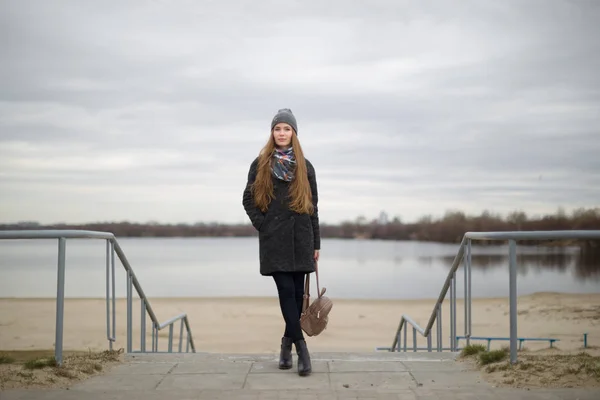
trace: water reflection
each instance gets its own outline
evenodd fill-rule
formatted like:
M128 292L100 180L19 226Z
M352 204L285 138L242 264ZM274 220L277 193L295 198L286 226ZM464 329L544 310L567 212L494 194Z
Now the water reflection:
M600 248L582 248L558 249L541 252L529 253L525 251L520 254L520 248L517 253L517 260L519 275L525 275L531 272L536 272L550 271L562 273L566 273L571 269L574 277L581 281L590 280L600 281ZM495 254L478 253L474 249L471 258L472 266L480 270L485 271L500 268L508 268L508 248L506 248L506 254L495 253ZM454 260L455 256L443 256L439 257L449 269ZM424 265L431 265L433 262L433 257L420 257L419 260Z
M593 278L597 281L600 277L600 248L582 248L579 254L579 258L575 265L576 276L580 279Z

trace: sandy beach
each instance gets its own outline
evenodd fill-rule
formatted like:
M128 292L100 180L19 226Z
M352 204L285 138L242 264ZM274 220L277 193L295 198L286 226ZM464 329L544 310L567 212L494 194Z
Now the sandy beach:
M273 353L278 351L283 324L277 299L273 298L167 298L151 299L151 304L161 323L181 313L188 313L197 351L237 353ZM334 300L328 328L319 337L307 338L311 351L374 351L376 346L390 346L401 315L407 314L424 327L436 300L398 301L360 300ZM600 294L583 294L538 293L519 298L518 334L524 337L553 337L561 340L555 346L563 350L574 351L583 348L583 332L588 332L588 344L600 347ZM8 299L0 299L0 350L41 350L54 348L55 299ZM104 350L109 347L106 338L106 304L104 299L65 299L64 350ZM508 298L473 299L472 311L473 335L484 336L509 336ZM126 348L126 300L117 299L116 348ZM134 301L133 311L134 335L134 348L140 348L140 301ZM444 343L447 347L450 334L448 301L446 300L443 318ZM464 306L462 300L457 300L458 335L464 334ZM160 336L159 348L164 351L167 347L168 329L163 329ZM548 348L548 343L525 343L526 348L533 350ZM175 328L174 347L178 345L179 324ZM492 347L506 346L509 342L497 342ZM426 339L420 338L420 346L426 346Z

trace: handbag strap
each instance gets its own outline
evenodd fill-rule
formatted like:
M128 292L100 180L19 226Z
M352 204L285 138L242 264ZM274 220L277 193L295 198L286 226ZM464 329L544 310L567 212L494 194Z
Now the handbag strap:
M310 305L310 274L306 274L305 283L305 289L303 297L303 301L302 312L304 312ZM317 283L318 297L321 297L320 288L318 269L318 263L319 262L315 261L315 267L316 279Z
M303 298L302 311L303 315L305 311L309 306L310 300L310 278L309 274L307 274L305 280L305 288Z
M320 285L319 280L318 263L319 262L315 261L315 272L316 276L317 288L318 297L321 297Z
M317 291L318 297L321 297L320 284L319 280L318 263L319 262L315 261L315 270L317 287ZM305 293L309 298L310 296L310 274L306 274L305 285Z

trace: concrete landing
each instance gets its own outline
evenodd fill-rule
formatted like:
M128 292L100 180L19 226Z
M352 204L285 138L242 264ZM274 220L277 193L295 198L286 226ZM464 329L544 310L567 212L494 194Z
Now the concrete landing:
M555 390L524 390L495 388L483 381L478 372L461 370L461 365L454 361L454 353L312 353L313 373L307 377L298 376L295 368L285 371L277 369L277 355L259 355L198 353L194 354L135 354L126 356L126 363L114 368L109 372L78 383L68 390L13 390L0 392L0 400L13 400L88 399L92 400L125 399L130 400L174 398L179 400L194 399L256 399L436 399L546 399L550 400L567 399L600 399L600 391L575 389Z

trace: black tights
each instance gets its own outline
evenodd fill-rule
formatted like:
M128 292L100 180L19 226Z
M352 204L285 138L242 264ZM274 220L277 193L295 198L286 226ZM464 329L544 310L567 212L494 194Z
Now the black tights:
M306 273L302 272L294 272L286 273L284 272L274 273L273 277L277 287L281 311L286 324L284 336L290 338L295 341L304 339L300 324L300 316L302 311L302 307L304 291L304 286Z

